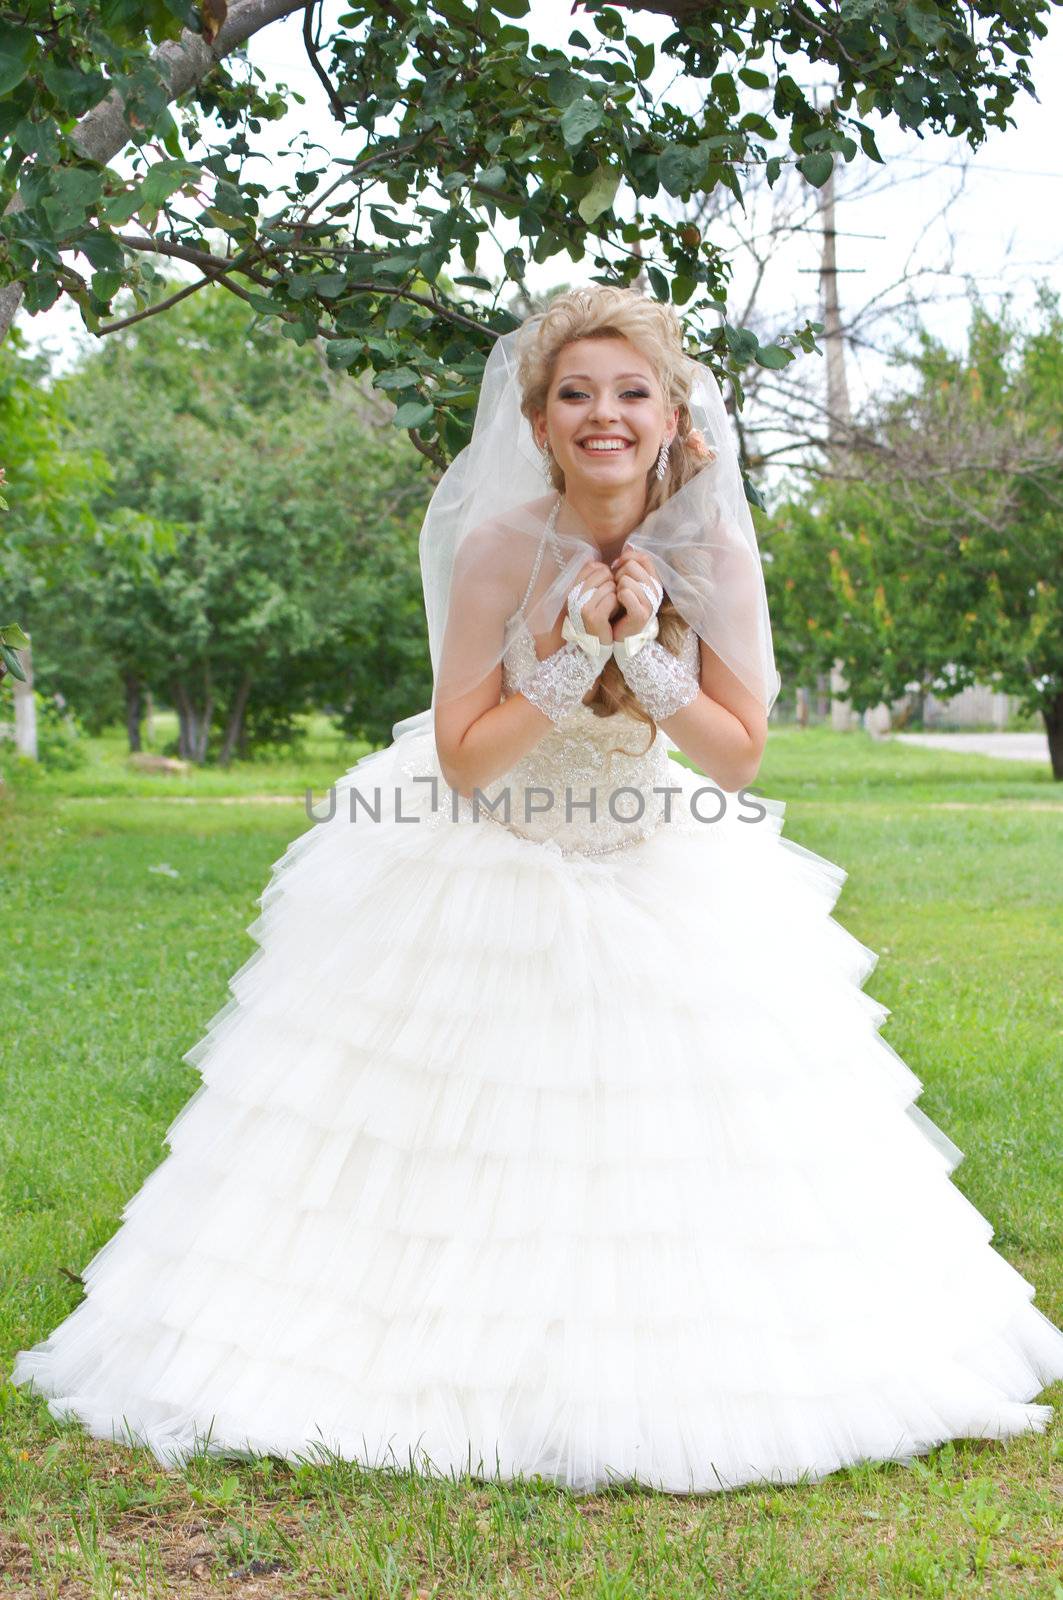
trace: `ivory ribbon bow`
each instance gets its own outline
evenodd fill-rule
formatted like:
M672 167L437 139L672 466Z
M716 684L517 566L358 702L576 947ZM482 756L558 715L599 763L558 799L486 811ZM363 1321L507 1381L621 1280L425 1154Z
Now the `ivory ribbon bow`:
M657 638L659 631L658 619L655 614L643 630L622 640L605 642L596 635L578 630L567 615L562 622L563 638L578 645L594 663L601 660L603 667L611 655L621 664L635 656L643 645Z

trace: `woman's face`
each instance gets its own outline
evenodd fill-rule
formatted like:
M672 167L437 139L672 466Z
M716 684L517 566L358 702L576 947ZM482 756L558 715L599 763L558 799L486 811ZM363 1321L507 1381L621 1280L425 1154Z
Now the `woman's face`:
M565 346L558 356L548 389L545 409L536 414L533 425L536 441L542 447L546 440L565 475L567 488L617 487L642 482L655 465L661 444L673 439L678 419L678 410L666 411L664 395L649 359L623 338L605 337L577 340Z

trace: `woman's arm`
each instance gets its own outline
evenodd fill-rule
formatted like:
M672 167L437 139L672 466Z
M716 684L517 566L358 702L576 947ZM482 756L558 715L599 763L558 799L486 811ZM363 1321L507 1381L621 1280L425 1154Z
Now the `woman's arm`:
M705 775L716 780L726 792L733 793L756 780L767 738L767 716L760 702L706 644L700 639L700 694L658 724Z
M581 702L601 672L605 657L593 660L574 642L556 646L553 637L547 640L548 655L536 658L536 664L514 693L501 703L502 669L500 662L475 690L437 704L434 719L437 751L442 774L450 787L469 797L476 786L482 789L509 770L543 738L553 725ZM569 597L570 615L578 615L584 629L605 643L611 641L610 611L615 607L615 582L604 562L585 563ZM490 602L491 614L501 618L506 612L497 593ZM581 590L592 595L574 611ZM497 620L497 636L501 640L504 624Z
M485 682L468 695L436 706L435 731L440 768L449 787L470 798L474 787L484 788L513 767L540 742L552 725L547 715L521 694L515 694L500 703L501 668L497 668Z

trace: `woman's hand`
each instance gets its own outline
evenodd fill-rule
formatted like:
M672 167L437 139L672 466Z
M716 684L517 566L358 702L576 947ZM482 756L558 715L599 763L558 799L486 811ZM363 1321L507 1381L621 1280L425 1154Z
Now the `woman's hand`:
M663 590L650 557L644 553L626 548L615 561L613 570L616 576L616 595L624 610L612 631L613 640L621 640L641 632L656 613ZM657 604L653 604L642 585L646 584L658 597Z
M613 572L606 563L593 561L585 564L578 575L574 589L579 587L581 603L568 603L567 612L573 623L584 633L593 634L604 643L611 643L613 635L610 619L618 604L617 586ZM584 598L594 590L590 600Z

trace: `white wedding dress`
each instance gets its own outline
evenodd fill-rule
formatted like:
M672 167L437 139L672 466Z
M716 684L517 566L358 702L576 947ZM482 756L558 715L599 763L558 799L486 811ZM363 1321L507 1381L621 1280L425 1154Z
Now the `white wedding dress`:
M859 1460L905 1460L955 1436L1003 1438L1047 1427L1054 1410L1034 1397L1063 1374L1063 1333L1032 1304L1035 1290L990 1244L994 1230L949 1177L962 1154L913 1104L923 1085L878 1033L888 1009L861 991L876 957L831 917L846 872L781 835L783 804L720 803L704 779L671 760L661 731L645 755L646 726L580 706L487 795L511 790L510 825L462 802L455 817L436 762L428 713L337 783L335 815L308 828L277 863L251 932L260 946L231 981L232 997L188 1056L204 1080L167 1132L170 1151L125 1208L120 1228L84 1270L85 1298L45 1341L19 1354L13 1380L35 1382L56 1417L76 1417L96 1436L145 1443L165 1465L201 1450L317 1458L326 1450L370 1464L506 1478L537 1473L581 1492L624 1479L679 1493L820 1477ZM536 653L526 630L506 653L503 687L511 693ZM524 818L524 786L556 791L554 809ZM349 820L352 788L382 814ZM579 806L596 787L598 820Z

